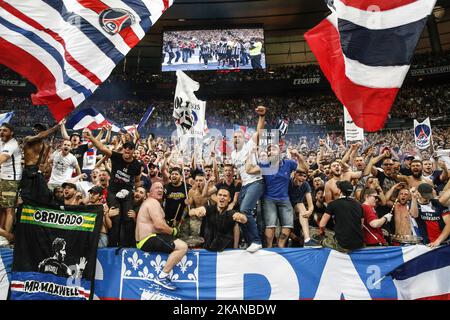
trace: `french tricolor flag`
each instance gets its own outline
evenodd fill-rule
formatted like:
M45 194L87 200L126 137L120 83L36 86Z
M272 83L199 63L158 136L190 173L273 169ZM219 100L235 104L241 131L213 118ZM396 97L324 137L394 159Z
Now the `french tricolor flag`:
M318 25L305 34L305 38L316 57L336 96L347 108L356 125L370 132L377 131L383 127L391 107L410 67L411 60L419 39L437 0L326 0L332 13Z
M394 283L397 288L398 296L398 300L450 300L450 245L446 245L430 251L411 260L398 267L389 273L393 279Z
M68 129L77 130L87 128L91 130L101 129L100 128L109 124L112 125L112 132L119 132L121 129L112 122L108 120L98 111L94 108L87 108L83 109L76 113L67 121L66 126Z

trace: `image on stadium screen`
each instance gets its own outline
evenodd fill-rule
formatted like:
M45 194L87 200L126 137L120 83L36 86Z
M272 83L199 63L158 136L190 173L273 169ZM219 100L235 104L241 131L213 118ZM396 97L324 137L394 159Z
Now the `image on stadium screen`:
M261 28L248 28L246 29L194 30L184 31L167 31L163 33L162 58L162 72L181 70L185 71L206 70L249 69L265 69L266 67L264 44L264 30Z

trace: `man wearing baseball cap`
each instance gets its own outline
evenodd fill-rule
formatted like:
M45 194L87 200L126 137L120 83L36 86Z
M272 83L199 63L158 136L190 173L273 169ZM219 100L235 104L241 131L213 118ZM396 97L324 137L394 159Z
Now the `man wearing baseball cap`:
M79 198L78 200L76 196L77 192L77 189L75 184L70 182L64 182L62 185L64 196L64 205L79 205L80 203Z
M112 166L111 171L111 176L108 188L107 203L110 208L119 208L120 204L116 197L117 193L124 189L128 191L128 195L122 200L122 215L121 235L119 240L118 232L119 234L120 215L112 217L112 227L110 230L109 246L119 246L130 247L135 246L135 240L134 236L135 224L134 220L127 215L128 211L132 208L133 190L142 185L140 177L141 175L142 165L135 159L133 155L135 147L134 143L129 141L124 143L122 153L111 150L100 141L94 137L89 129L84 129L83 136L92 142L95 147L103 154L111 159Z
M103 219L103 223L100 232L98 247L101 248L107 247L108 243L108 239L107 232L111 228L112 224L111 219L109 213L109 209L107 205L103 203L104 212ZM89 191L89 197L87 205L102 205L102 201L103 189L101 186L93 186Z
M423 238L423 242L431 247L437 247L442 243L450 240L450 210L448 206L450 197L450 190L445 191L439 198L436 198L436 192L430 184L426 183L418 185L417 190L412 190L411 211L412 218L415 218L419 228L420 234Z
M353 186L349 181L343 180L337 183L337 186L340 192L340 198L329 203L324 214L321 219L319 226L322 235L330 218L333 217L335 224L335 235L333 239L325 239L322 243L323 247L327 247L346 253L364 246L362 229L363 211L361 204L351 197L353 190Z
M411 166L411 161L415 159L415 157L407 153L403 159L403 162L401 166L400 173L403 175L407 176L411 176L412 175Z

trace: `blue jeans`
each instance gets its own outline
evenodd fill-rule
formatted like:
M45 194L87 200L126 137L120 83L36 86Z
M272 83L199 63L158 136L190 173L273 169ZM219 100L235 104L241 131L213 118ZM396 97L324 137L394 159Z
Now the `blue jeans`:
M182 61L184 62L188 62L189 54L189 50L184 49L183 51L182 49Z
M242 230L247 244L256 243L261 244L261 238L260 238L255 218L253 216L253 212L256 207L257 202L262 196L264 192L264 183L262 179L244 186L239 193L238 199L239 205L240 210L239 211L247 216L247 223L242 226Z

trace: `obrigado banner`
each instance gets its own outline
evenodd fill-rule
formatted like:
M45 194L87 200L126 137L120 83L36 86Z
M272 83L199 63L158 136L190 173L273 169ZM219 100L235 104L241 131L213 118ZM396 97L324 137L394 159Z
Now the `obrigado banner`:
M166 263L167 255L158 253L146 253L136 249L122 249L117 256L114 248L98 249L95 289L95 298L109 300L127 299L144 300L153 300L246 299L301 300L320 299L398 299L397 289L392 279L387 277L380 281L384 275L403 263L429 251L426 246L415 246L362 249L348 255L329 249L299 249L295 248L277 249L264 249L252 254L242 250L227 250L219 254L202 250L189 251L187 256L173 269L171 276L178 289L174 291L167 290L156 284L153 280ZM0 251L3 261L8 261L8 255L12 255L11 250Z
M45 208L29 205L24 205L18 223L11 278L11 300L45 299L84 300L92 298L92 286L95 273L96 257L99 233L103 219L103 206L66 206L63 211L52 207Z

